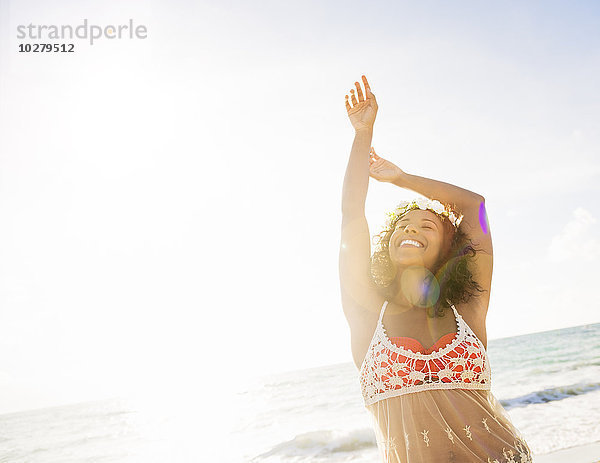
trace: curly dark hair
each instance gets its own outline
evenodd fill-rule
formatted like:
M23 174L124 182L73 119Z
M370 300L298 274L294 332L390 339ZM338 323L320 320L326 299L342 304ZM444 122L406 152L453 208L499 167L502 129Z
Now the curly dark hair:
M456 230L446 218L440 216L444 230L444 243L441 255L433 269L429 269L435 278L427 283L428 291L427 299L425 305L428 318L442 317L450 306L449 301L454 304L467 302L470 298L485 290L473 279L473 274L471 269L473 259L479 250L475 249L472 242L460 227ZM374 237L379 237L378 248L371 257L370 270L370 277L379 293L386 299L393 299L398 292L397 270L389 255L389 241L395 229L396 224L409 210L391 220L388 227Z

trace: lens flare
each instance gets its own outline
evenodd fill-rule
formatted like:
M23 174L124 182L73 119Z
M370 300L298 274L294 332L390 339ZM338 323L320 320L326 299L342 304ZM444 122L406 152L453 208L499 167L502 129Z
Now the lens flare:
M414 266L408 268L403 271L400 280L400 289L405 297L409 301L414 305L420 307L430 307L436 304L439 298L440 292L440 287L437 279L429 270L424 267L418 266Z
M489 224L486 210L484 201L480 203L479 212L479 222L482 229L485 234L487 234L489 230Z

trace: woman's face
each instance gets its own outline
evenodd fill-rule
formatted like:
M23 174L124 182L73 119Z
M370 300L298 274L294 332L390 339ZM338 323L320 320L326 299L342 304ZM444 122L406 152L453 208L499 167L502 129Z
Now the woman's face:
M420 265L432 271L439 258L443 248L444 230L442 222L436 214L427 210L411 210L396 223L395 229L389 241L389 252L391 260L397 265L403 266Z

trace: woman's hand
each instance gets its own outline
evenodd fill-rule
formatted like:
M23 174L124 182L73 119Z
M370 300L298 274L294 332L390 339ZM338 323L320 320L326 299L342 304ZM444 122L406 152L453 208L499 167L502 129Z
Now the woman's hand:
M351 122L356 131L363 129L372 129L374 124L378 107L374 94L372 93L366 77L363 74L362 79L365 87L366 99L364 96L359 82L355 82L358 95L358 102L354 93L354 89L350 89L352 106L350 104L348 94L345 95L345 105Z
M370 170L369 175L373 178L379 181L392 183L399 179L405 173L401 169L394 164L382 158L376 154L374 148L371 147L369 160L370 166Z

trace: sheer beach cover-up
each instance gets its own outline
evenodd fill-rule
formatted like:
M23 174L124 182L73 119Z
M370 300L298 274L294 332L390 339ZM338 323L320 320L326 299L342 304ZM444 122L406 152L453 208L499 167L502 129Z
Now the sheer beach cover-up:
M366 407L372 417L379 450L385 463L521 463L532 462L531 451L520 433L514 426L506 411L491 392L491 372L486 350L479 339L452 305L457 324L457 332L443 336L430 349L424 349L415 339L403 337L388 338L383 323L383 317L388 301L385 301L368 351L359 371L361 387Z

